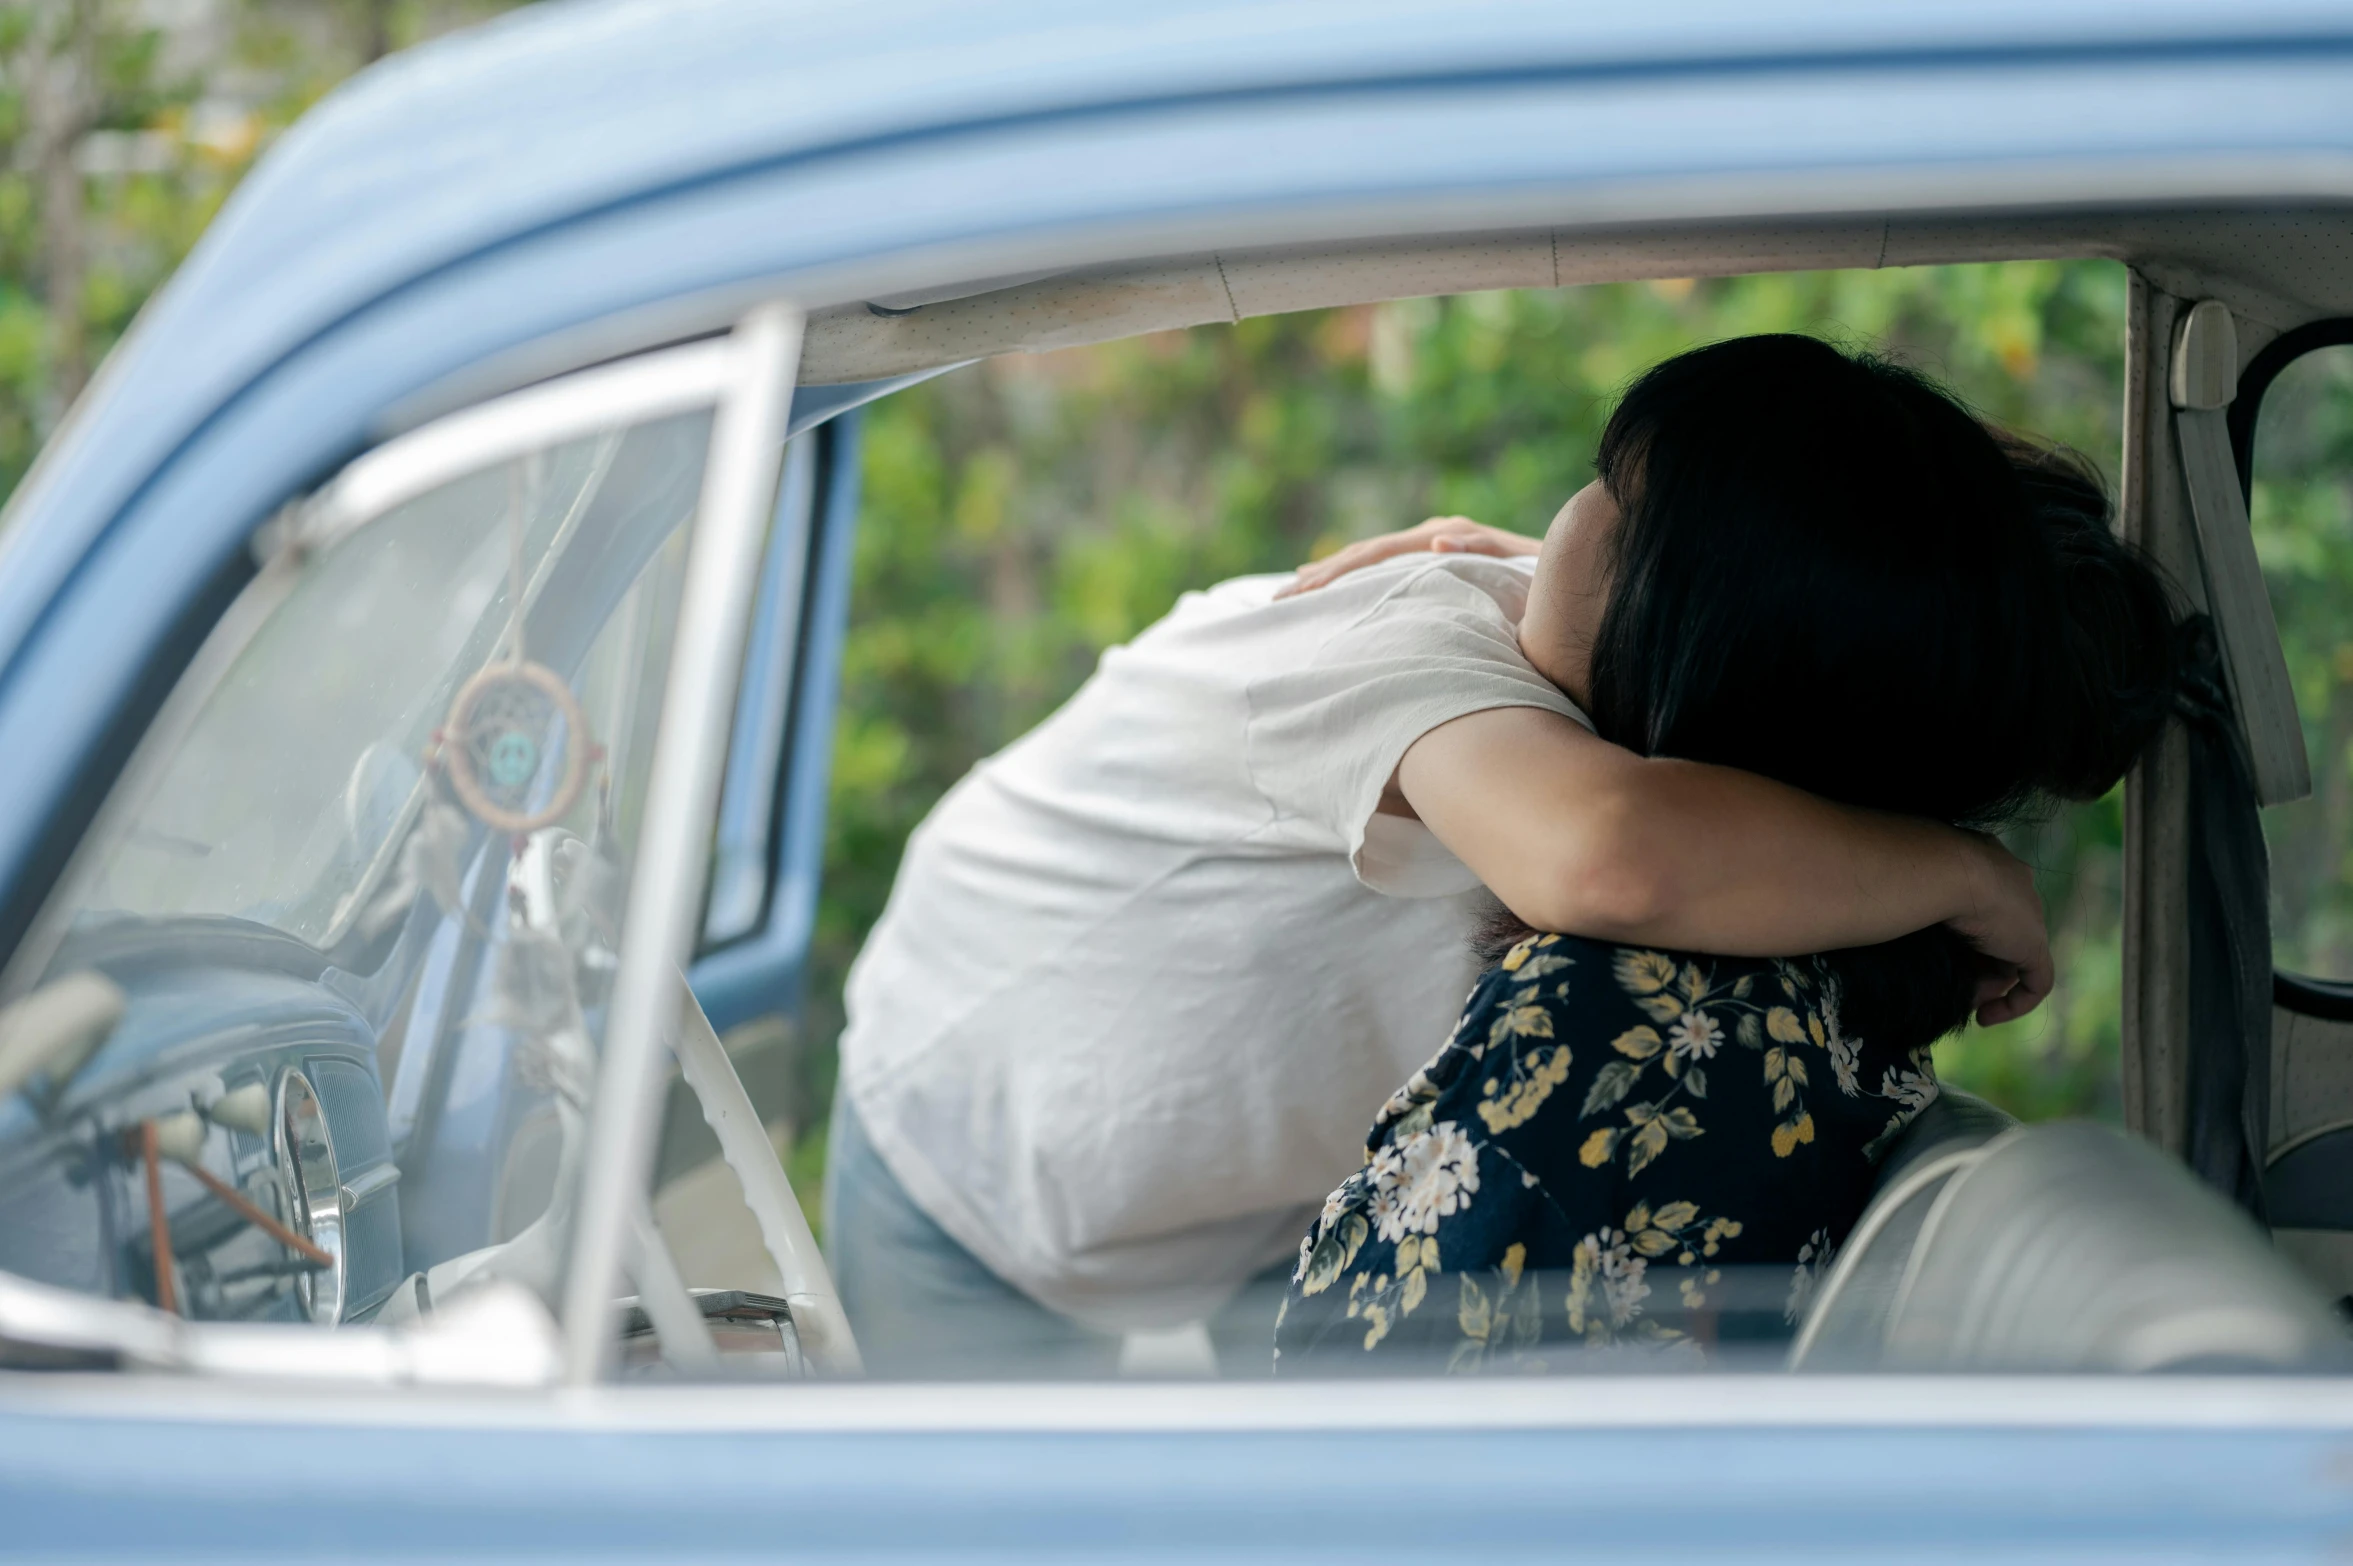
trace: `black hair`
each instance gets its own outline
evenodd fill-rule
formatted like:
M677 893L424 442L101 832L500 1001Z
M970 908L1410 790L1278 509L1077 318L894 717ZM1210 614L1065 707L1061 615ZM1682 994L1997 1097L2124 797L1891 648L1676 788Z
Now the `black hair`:
M1623 517L1608 550L1611 577L1590 664L1590 711L1599 735L1641 753L1718 763L1774 777L1828 798L1992 830L2060 798L2098 797L2160 732L2180 676L2174 617L2163 578L2113 531L2101 481L2083 458L1989 428L1919 373L1798 335L1724 341L1661 363L1634 382L1603 431L1595 467ZM1978 962L1959 937L1940 927L1834 957L1858 1032L1907 1049L1955 1030L1967 1017Z

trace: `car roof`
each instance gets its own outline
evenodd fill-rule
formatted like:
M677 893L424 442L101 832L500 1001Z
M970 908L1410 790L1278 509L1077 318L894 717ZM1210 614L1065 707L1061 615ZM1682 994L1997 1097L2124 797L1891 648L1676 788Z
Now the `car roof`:
M166 359L196 338L267 344L485 251L647 199L783 162L982 125L1041 122L1116 106L1210 105L1255 94L1585 77L1600 91L1646 80L1804 72L1852 76L2042 58L2133 60L2353 48L2353 12L2327 0L1914 0L1896 7L1839 0L1687 0L1671 7L1509 0L1133 0L1108 13L1098 0L1043 0L975 7L964 0L876 0L829 6L762 0L559 0L389 59L332 93L261 162L161 301L147 353Z
M868 0L853 6L750 0L556 0L388 59L336 90L271 149L152 308L124 354L150 373L185 375L198 404L350 313L485 254L751 171L982 126L1039 125L1122 106L1217 105L1267 95L1582 77L1603 91L1645 81L1799 74L1862 76L2019 61L2135 61L2353 50L2353 13L2331 0L1911 0L1899 7L1830 0L1688 0L1671 8L1527 0L1134 0L1109 13L1095 0L973 6L965 0Z
M2101 56L2118 60L2353 47L2353 12L2325 0L1916 0L1897 7L1838 0L1689 0L1671 7L1519 0L1134 0L1110 14L1095 0L973 6L965 0L869 0L853 6L750 0L559 0L388 59L331 94L263 159L158 303L140 357L245 358L482 252L638 202L772 164L977 125L1040 121L1115 105L1209 103L1256 94L1582 74L1602 89L1645 78L1916 71L1933 63Z

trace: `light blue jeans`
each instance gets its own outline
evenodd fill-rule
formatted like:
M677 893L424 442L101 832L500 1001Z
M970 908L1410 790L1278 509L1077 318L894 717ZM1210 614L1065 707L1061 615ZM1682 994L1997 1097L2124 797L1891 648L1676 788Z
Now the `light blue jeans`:
M1121 1337L1089 1328L1042 1305L999 1277L915 1204L875 1149L846 1093L835 1098L829 1137L824 1201L827 1257L870 1375L905 1378L1099 1378L1117 1372ZM1273 1323L1292 1268L1288 1262L1257 1277L1208 1323L1222 1376L1266 1375L1271 1364Z

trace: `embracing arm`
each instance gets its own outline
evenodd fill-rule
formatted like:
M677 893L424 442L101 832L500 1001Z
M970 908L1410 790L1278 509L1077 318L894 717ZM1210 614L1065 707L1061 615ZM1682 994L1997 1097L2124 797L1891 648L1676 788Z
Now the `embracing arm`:
M2052 970L2041 907L2029 870L1992 839L1917 819L1836 804L1762 777L1712 765L1635 755L1542 708L1506 707L1466 715L1425 734L1406 751L1382 809L1418 816L1519 918L1538 930L1739 956L1787 956L1879 943L1940 922L1951 926L1989 959L1978 997L1982 1023L2006 1021L2032 1010L2051 989Z

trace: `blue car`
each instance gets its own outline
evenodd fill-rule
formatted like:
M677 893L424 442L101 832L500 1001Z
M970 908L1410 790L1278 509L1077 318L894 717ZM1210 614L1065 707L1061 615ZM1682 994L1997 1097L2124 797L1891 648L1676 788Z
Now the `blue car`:
M2297 379L2353 350L2353 12L2290 0L2070 0L1599 8L1519 0L995 5L555 3L387 62L315 109L264 161L49 443L0 535L0 1554L719 1557L1512 1555L2304 1557L2353 1533L2353 985L2270 971L2268 912L2243 879L2261 810L2309 795L2315 768L2248 521L2255 462L2298 408ZM2122 972L2127 1128L2023 1126L1954 1094L1910 1131L1783 1357L1744 1373L1310 1382L1228 1379L874 1381L755 1105L757 1022L791 1009L811 937L865 405L973 360L1330 305L1624 279L2096 256L2130 266L2123 525L2216 621L2247 776L2219 790L2174 742L2129 781ZM2229 1160L2255 1171L2267 1225L2210 1189Z

